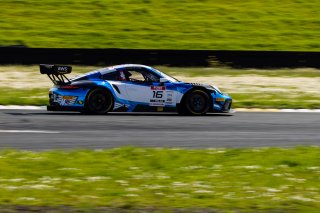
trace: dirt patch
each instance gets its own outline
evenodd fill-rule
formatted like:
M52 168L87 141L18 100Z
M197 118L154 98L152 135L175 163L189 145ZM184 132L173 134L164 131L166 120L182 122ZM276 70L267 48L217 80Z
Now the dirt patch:
M320 89L320 78L310 78L296 77L292 78L284 77L270 77L254 75L247 75L245 76L230 76L198 77L191 77L179 76L178 79L188 82L212 84L222 88L225 92L244 93L252 92L252 93L275 92L296 92L313 93L318 96Z
M37 66L4 66L0 67L0 86L3 87L13 88L20 89L24 89L29 88L27 89L42 88L49 88L52 86L52 82L50 80L47 76L48 75L41 75L39 72L39 67ZM80 74L78 73L72 73L73 75L71 76L75 76Z
M320 87L320 77L294 77L290 78L286 77L272 77L256 75L234 76L217 76L195 77L190 77L179 75L174 76L179 79L186 82L190 82L212 84L222 88L224 92L235 93L253 93L276 92L285 92L296 93L300 92L319 95ZM23 89L27 88L31 89L38 88L49 88L53 85L46 75L40 75L38 66L0 66L0 86L19 89ZM84 70L80 70L80 72L73 72L70 76L71 78L84 72ZM90 68L86 69L90 71Z

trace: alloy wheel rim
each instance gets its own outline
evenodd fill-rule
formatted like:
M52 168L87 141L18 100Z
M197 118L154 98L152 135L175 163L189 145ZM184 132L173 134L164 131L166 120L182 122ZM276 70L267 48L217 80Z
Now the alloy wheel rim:
M205 102L206 104L205 98L201 95L195 94L197 95L193 95L192 98L191 98L189 103L192 109L197 112L202 112L205 108Z

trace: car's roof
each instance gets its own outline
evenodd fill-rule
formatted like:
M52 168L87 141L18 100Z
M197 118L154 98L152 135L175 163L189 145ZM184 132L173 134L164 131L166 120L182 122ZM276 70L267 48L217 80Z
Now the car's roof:
M119 64L121 65L116 65L103 68L96 70L97 71L101 73L102 74L104 74L115 71L117 69L126 68L135 67L139 67L143 68L150 69L151 67L145 65L137 64Z
M116 69L126 68L135 67L139 67L149 69L153 69L150 67L145 65L139 64L119 64L121 65L116 65L102 68L88 72L82 75L77 76L71 79L72 80L77 80L83 77L88 76L94 76L98 74L96 73L101 73L98 75L102 75L116 71Z
M139 64L119 64L121 65L116 65L108 67L105 68L108 69L114 69L129 68L133 67L135 68L139 67L142 68L151 69L151 67L145 65Z
M112 66L110 67L117 68L122 68L133 67L137 67L150 68L150 67L145 65L139 64L123 64L119 65Z

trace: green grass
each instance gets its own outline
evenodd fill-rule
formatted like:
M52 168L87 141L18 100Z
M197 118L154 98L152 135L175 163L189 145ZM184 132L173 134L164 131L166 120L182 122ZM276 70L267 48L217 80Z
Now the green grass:
M270 108L283 109L320 109L320 97L317 93L313 95L305 93L295 93L277 92L273 92L265 93L267 92L245 93L241 93L231 92L230 94L233 99L233 106L236 108L262 108L266 109Z
M18 89L6 88L0 87L0 105L47 105L48 103L48 98L49 100L48 93L49 89Z
M248 0L244 1L238 0L229 1L221 0L175 0L124 0L120 1L112 0L45 0L41 1L33 0L0 0L1 11L0 16L0 45L26 45L30 47L56 47L95 48L148 48L171 49L215 49L238 50L297 50L320 51L319 38L320 34L320 2L316 0Z
M4 207L17 206L67 206L91 209L99 206L131 209L149 207L156 209L191 208L205 208L223 211L248 212L286 212L315 211L320 208L320 183L319 179L320 167L320 147L274 148L244 149L213 149L197 150L127 147L105 150L50 151L39 152L4 150L0 151L0 206Z

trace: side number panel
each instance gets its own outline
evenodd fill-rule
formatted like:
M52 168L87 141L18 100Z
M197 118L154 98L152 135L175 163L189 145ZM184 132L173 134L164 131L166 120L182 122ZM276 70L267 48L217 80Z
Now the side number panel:
M167 89L165 86L151 86L150 88L152 92L152 97L150 98L149 105L152 106L163 106L176 104L174 102L174 91L168 90Z
M150 86L142 85L128 84L126 85L128 96L129 96L128 101L140 102L150 106L158 106L162 107L167 106L171 106L176 104L175 99L175 93L173 90L169 90L164 86L148 85Z

